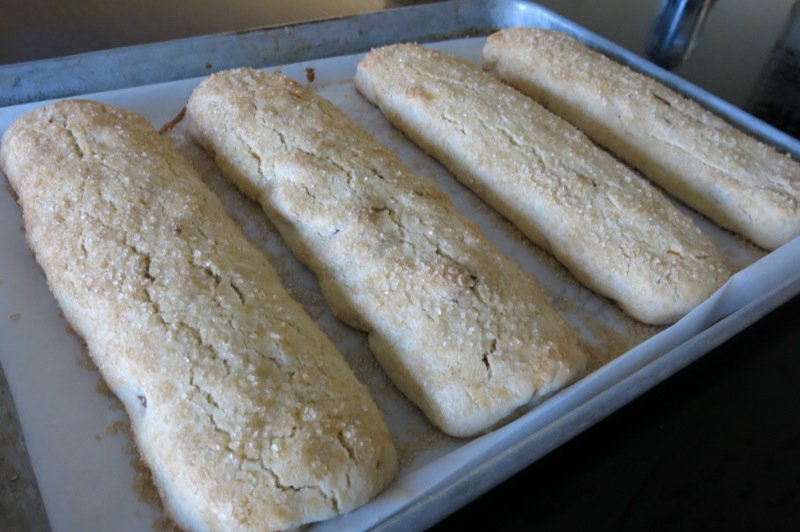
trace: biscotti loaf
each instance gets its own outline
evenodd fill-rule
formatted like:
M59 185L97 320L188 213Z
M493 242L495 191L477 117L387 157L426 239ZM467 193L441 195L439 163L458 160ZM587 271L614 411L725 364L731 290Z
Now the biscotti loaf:
M714 245L692 221L643 178L592 143L585 135L525 96L460 58L416 45L389 45L369 52L359 64L355 81L360 92L382 110L385 116L424 149L445 165L457 178L516 225L529 238L553 254L585 285L618 302L632 317L654 325L675 321L715 291L730 274Z
M698 104L656 81L589 49L568 35L543 29L515 28L490 35L483 51L484 67L583 130L595 141L612 151L676 197L722 226L743 235L765 249L775 249L800 234L800 164L732 126Z
M189 100L186 116L190 134L214 156L222 171L249 196L259 201L293 252L317 275L327 301L340 319L369 333L369 343L379 363L399 389L442 430L454 436L469 436L492 426L535 397L552 392L574 378L582 369L586 359L575 338L529 276L495 249L472 223L467 221L429 179L413 174L389 151L327 101L282 75L247 68L217 73L201 83Z
M250 530L283 529L346 512L367 501L391 480L396 470L396 454L380 412L335 347L287 293L266 257L250 244L216 198L167 139L158 135L141 116L113 107L89 101L61 101L20 117L5 134L0 149L0 166L17 193L22 206L27 238L67 319L87 343L89 351L108 384L126 407L141 456L150 468L166 508L179 526L192 530Z

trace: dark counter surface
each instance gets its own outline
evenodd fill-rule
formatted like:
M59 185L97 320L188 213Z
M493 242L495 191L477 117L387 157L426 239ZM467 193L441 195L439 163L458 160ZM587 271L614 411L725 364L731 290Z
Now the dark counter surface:
M800 530L800 296L795 298L654 389L441 522L437 529L482 528L548 530L657 529ZM211 1L147 0L83 0L5 0L0 25L0 65L183 37L345 15L417 3L413 1L354 0L335 2L252 0ZM674 70L678 74L798 137L800 120L800 3L790 0L720 0L711 7L692 55ZM46 530L47 524L5 381L0 373L0 530ZM642 56L661 3L657 0L551 0L538 2Z

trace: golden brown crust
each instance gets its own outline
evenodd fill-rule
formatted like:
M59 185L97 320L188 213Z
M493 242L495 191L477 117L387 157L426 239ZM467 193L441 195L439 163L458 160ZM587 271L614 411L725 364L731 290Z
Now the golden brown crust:
M83 337L109 386L126 405L140 452L151 469L167 508L180 526L191 529L259 530L290 527L345 512L365 502L390 481L396 470L396 455L380 413L333 345L283 288L268 260L249 243L215 197L173 147L137 115L92 101L61 101L24 115L5 133L0 151L0 165L18 194L24 215L27 237L68 320Z
M393 45L370 51L357 67L356 86L394 124L451 170L455 176L510 220L531 239L555 255L584 284L619 303L632 317L654 325L674 321L705 299L727 279L729 272L711 241L647 181L589 141L585 135L528 98L465 61L418 45Z
M627 161L669 192L722 226L742 234L764 248L775 249L800 234L800 164L730 125L701 106L656 81L589 49L568 35L543 29L513 28L490 35L483 52L484 67L505 81L534 98L584 131L594 140Z
M187 115L191 134L214 155L221 168L246 194L259 201L294 253L318 276L324 293L337 316L352 325L369 332L370 347L391 379L439 428L453 435L466 436L488 428L534 397L551 392L578 375L586 361L574 337L529 276L498 252L428 179L413 174L391 153L324 99L283 76L250 69L241 69L214 74L198 87L189 101Z

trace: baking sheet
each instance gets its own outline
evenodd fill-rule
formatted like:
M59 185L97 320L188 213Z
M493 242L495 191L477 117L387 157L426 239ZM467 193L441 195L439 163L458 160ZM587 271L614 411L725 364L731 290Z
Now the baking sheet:
M443 495L467 478L480 480L509 476L525 461L488 472L480 466L492 456L505 455L523 442L538 443L539 452L576 430L574 426L560 426L571 415L646 369L714 329L721 319L741 311L790 284L782 293L798 289L799 239L768 255L693 214L737 270L746 267L713 297L679 323L652 337L659 330L632 322L613 305L578 285L571 276L454 180L444 169L415 148L385 122L378 112L356 94L351 82L359 56L349 56L281 67L282 72L314 87L397 152L414 170L435 180L463 212L479 224L500 249L538 279L566 319L577 328L593 354L594 373L502 428L474 440L455 440L441 435L393 389L372 360L363 335L338 323L322 299L313 276L292 258L257 206L241 198L189 144L184 146L251 239L272 258L289 289L340 347L385 413L402 458L401 476L381 495L362 509L317 526L324 528L423 525L418 509L432 510L434 500L441 508L427 512L427 519L464 501ZM118 403L105 394L79 340L69 332L20 233L21 218L11 194L0 193L0 356L17 408L53 530L145 530L162 527L161 512L153 503L126 433L125 419ZM141 112L158 127L177 113L199 78L90 95L94 98ZM442 42L436 46L476 62L484 40L480 38ZM0 132L20 113L39 104L0 109ZM694 342L686 356L696 356L714 345ZM637 347L609 363L605 362L638 343ZM309 83L306 68L314 68L315 80ZM599 419L603 412L595 412L591 419Z

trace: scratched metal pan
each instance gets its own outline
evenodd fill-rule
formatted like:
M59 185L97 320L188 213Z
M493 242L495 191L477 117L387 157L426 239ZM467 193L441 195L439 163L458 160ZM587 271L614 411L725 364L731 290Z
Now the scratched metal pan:
M330 20L249 30L111 50L49 60L0 66L0 107L195 77L242 65L266 67L359 53L383 44L402 41L431 42L486 35L498 29L515 26L539 26L563 31L638 71L651 75L706 106L732 123L796 158L800 158L800 142L733 106L575 24L535 4L519 0L458 0ZM378 508L346 516L318 525L321 529L364 528L399 530L424 528L450 513L613 412L800 293L800 272L792 265L800 264L800 239L795 239L734 276L726 287L684 319L597 370L535 409L536 416L525 415L503 428L468 443L450 453L431 475L430 488L417 490L400 501L384 500Z

